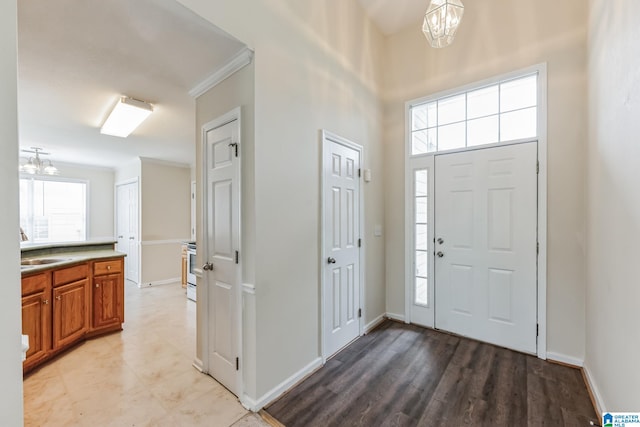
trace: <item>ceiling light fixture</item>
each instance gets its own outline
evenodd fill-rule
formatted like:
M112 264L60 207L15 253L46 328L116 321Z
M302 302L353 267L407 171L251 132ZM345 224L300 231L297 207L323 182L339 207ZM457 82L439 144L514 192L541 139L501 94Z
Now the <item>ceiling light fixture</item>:
M453 40L464 13L464 6L461 0L432 0L425 14L422 30L432 47L437 48L442 48L451 44Z
M41 175L59 175L59 170L51 164L51 160L42 160L39 155L49 155L50 153L43 152L42 149L43 148L33 147L29 150L20 150L27 153L34 153L35 155L28 158L27 162L19 166L19 170L22 172L34 175L36 174Z
M103 125L100 132L104 134L125 138L131 134L153 111L153 106L149 103L125 96L122 96Z

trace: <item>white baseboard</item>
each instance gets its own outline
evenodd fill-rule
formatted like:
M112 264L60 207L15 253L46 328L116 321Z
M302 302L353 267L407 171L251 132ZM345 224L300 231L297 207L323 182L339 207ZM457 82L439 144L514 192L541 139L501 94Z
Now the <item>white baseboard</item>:
M405 322L405 316L400 314L391 313L387 312L385 316L390 319L402 322Z
M182 278L178 277L177 278L173 278L169 279L154 281L145 283L138 284L138 287L141 288L153 286L162 286L164 285L180 283Z
M367 324L365 325L364 330L364 334L367 334L385 320L385 312L377 317Z
M257 412L278 398L283 394L316 370L322 366L322 358L318 357L310 363L265 394L257 400L255 400L244 394L241 400L242 404L250 411Z
M195 357L193 362L192 365L193 367L201 373L205 373L204 371L202 359L201 361L199 358Z
M596 383L587 364L585 364L582 369L585 375L584 375L588 384L586 385L589 387L596 402L595 403L597 407L596 409L599 416L603 413L607 411L606 406L602 397L602 395L598 388Z
M573 366L580 368L584 366L584 360L570 356L565 355L551 352L547 352L547 360L554 361Z

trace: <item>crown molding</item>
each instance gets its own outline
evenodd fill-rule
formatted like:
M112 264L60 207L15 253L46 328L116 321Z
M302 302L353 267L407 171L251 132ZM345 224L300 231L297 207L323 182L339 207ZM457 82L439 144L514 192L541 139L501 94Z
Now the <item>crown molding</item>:
M219 68L211 75L189 91L189 95L195 98L197 98L229 77L247 65L251 63L254 54L252 50L246 47L245 47L233 57L225 64Z

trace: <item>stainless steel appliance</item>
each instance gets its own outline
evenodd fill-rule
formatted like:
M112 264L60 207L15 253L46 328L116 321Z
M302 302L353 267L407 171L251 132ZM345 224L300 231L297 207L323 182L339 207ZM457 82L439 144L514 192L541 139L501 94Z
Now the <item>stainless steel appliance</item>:
M189 243L187 246L187 298L191 300L196 301L196 277L195 273L196 263L196 243Z

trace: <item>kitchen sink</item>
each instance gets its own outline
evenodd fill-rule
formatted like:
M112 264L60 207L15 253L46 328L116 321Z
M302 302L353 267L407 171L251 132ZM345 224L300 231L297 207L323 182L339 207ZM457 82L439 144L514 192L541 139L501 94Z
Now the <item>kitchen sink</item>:
M21 260L21 265L24 266L34 266L50 264L65 261L69 260L68 259L62 258L36 258L34 259L25 259Z

